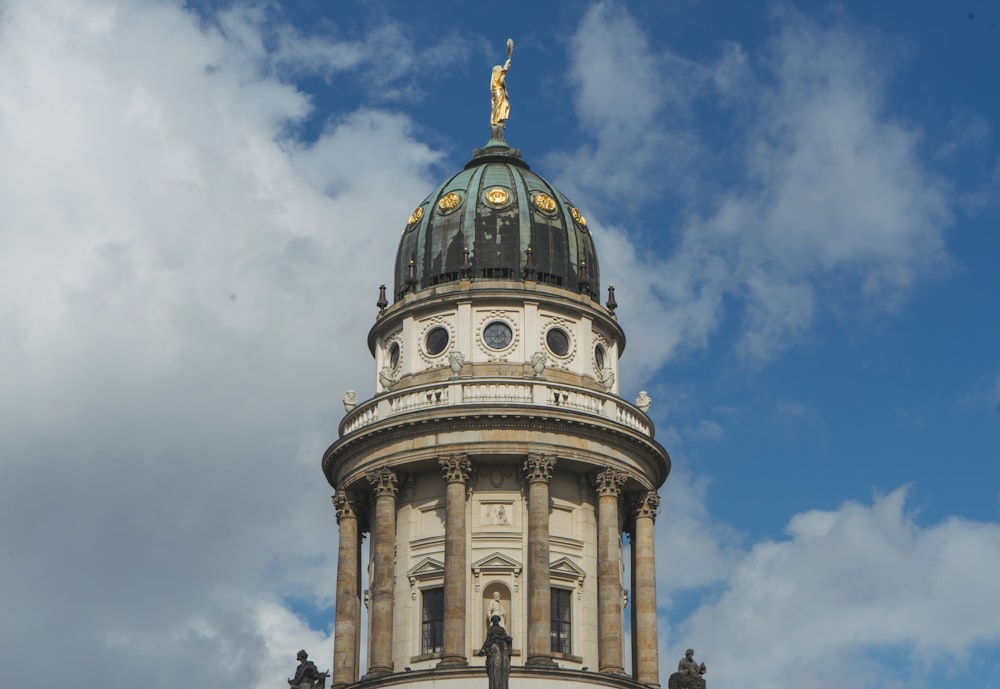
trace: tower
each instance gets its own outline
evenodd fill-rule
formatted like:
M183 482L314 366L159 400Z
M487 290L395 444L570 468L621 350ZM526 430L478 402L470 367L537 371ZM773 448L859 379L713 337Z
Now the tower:
M452 688L485 682L479 650L493 614L513 638L510 682L526 689L556 685L575 689L584 684L622 687L659 686L653 523L670 461L644 411L618 397L617 372L626 337L615 317L613 287L606 307L601 307L598 257L585 219L567 197L530 169L519 151L506 144L502 119L485 147L476 149L470 161L415 208L403 229L396 258L391 307L383 286L368 344L375 361L375 396L359 404L348 397L338 439L323 455L323 470L332 487L340 534L332 685ZM359 668L362 605L368 605L367 669ZM625 673L625 623L631 623L631 675ZM631 582L624 582L625 533L629 535ZM369 561L361 563L361 536L371 533ZM362 566L368 569L368 591L362 596Z

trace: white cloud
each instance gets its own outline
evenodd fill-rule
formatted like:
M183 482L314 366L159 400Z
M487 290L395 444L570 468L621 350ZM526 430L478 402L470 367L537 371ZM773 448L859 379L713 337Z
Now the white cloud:
M705 498L709 483L705 478L697 480L684 470L675 469L661 491L661 508L656 524L657 574L659 605L671 607L673 595L687 590L710 586L725 581L741 554L738 548L741 539L734 529L713 519L707 509Z
M869 506L850 502L833 511L811 511L794 516L787 526L787 540L759 542L734 568L723 595L700 609L683 624L681 638L671 646L672 657L693 645L709 663L713 687L831 688L850 684L864 687L907 685L909 677L878 661L878 651L901 647L911 660L903 665L905 674L960 660L977 647L1000 644L1000 624L989 601L1000 600L1000 524L951 518L929 527L919 526L905 509L906 489L899 489L886 496L877 496Z
M570 89L578 117L587 135L578 141L573 153L551 154L548 159L552 167L567 171L561 181L570 195L582 199L592 197L595 204L605 195L614 198L616 207L635 205L670 183L677 183L695 150L694 131L680 127L689 117L688 109L693 93L710 76L704 68L673 53L658 54L651 50L646 35L630 14L614 2L597 2L585 13L570 43Z
M576 107L590 142L571 157L558 159L566 188L586 188L598 204L619 205L625 188L634 196L668 188L680 191L690 209L677 232L673 252L666 260L633 245L628 233L593 216L604 278L618 284L621 319L640 348L626 389L681 351L703 348L735 304L742 310L741 352L753 363L764 363L807 333L818 311L876 313L893 310L921 280L948 265L943 232L951 221L949 190L922 161L920 131L888 110L883 97L888 77L883 66L884 47L877 36L860 34L842 20L827 29L789 9L775 15L776 34L764 54L749 57L739 45L726 44L714 65L695 66L669 53L655 51L624 7L600 2L583 19L570 49L578 85ZM697 105L736 124L733 155L740 165L724 172L729 185L721 188L711 179L719 153L684 130L684 112ZM687 152L680 159L673 155L676 148Z
M311 631L280 605L284 595L332 606L336 528L318 461L342 414L339 398L347 387L371 390L370 363L363 346L347 343L344 333L364 333L373 321L378 284L389 277L399 227L432 182L424 178L439 155L413 139L406 117L362 108L332 121L314 146L295 143L286 133L311 112L308 98L277 76L285 67L267 66L252 21L230 16L223 30L170 2L10 2L0 16L0 289L0 412L4 419L0 469L0 558L6 595L0 631L0 661L10 686L35 683L38 668L56 663L79 685L165 687L283 681L301 644L320 659L330 650L325 630Z

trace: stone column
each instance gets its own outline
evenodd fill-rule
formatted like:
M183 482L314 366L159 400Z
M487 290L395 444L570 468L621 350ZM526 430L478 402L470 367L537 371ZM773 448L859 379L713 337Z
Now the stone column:
M526 666L555 667L551 654L551 616L549 510L549 480L557 458L551 455L529 454L524 464L525 475L528 482L528 539L527 578L528 600L527 648Z
M632 597L633 617L634 676L637 681L659 688L658 645L654 534L654 523L660 500L655 490L639 494L635 503L634 520L634 535L631 546L633 553L633 593Z
M619 495L626 476L622 471L609 468L597 474L594 487L598 497L598 618L599 640L599 672L611 674L625 674L623 660L623 627L620 549L621 545L621 530L619 512Z
M393 669L393 630L396 497L398 490L398 479L395 472L384 466L367 472L366 477L375 496L374 525L372 533L372 559L373 569L370 590L370 628L368 672L366 677L374 677L391 673Z
M332 688L358 682L357 652L360 639L360 620L361 604L359 575L360 549L360 536L354 495L339 489L332 499L336 514L339 531L334 642L334 656L332 674Z
M444 654L437 667L459 667L468 666L466 622L467 582L468 576L466 562L466 485L471 471L471 464L466 454L456 454L442 457L438 460L446 482L446 510L444 572Z

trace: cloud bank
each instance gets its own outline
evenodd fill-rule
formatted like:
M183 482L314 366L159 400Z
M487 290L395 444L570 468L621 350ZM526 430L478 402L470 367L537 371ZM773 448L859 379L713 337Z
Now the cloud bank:
M727 317L741 319L738 353L760 366L803 337L819 313L891 313L923 281L949 265L944 236L953 216L948 188L923 159L919 128L887 109L883 41L855 30L844 19L828 28L788 8L774 13L774 35L763 54L751 57L737 44L724 45L716 62L698 65L673 54L653 51L637 23L621 5L603 1L590 8L569 46L576 108L590 142L570 158L554 157L569 188L613 208L624 196L674 193L687 210L677 227L645 228L660 235L659 242L673 247L668 255L634 244L629 231L613 223L597 224L605 277L617 282L622 318L634 342L655 343L630 352L629 384L642 380L679 353L705 348ZM732 130L723 143L737 166L718 170L719 152L697 136L696 117L720 118Z

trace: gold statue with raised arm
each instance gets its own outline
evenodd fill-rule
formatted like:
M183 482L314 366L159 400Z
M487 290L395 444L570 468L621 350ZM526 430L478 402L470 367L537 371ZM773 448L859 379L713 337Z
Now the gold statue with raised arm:
M507 38L507 59L503 65L497 65L492 68L491 85L491 133L494 138L502 138L505 127L505 123L509 116L510 106L506 84L506 74L510 67L513 47L513 39Z

